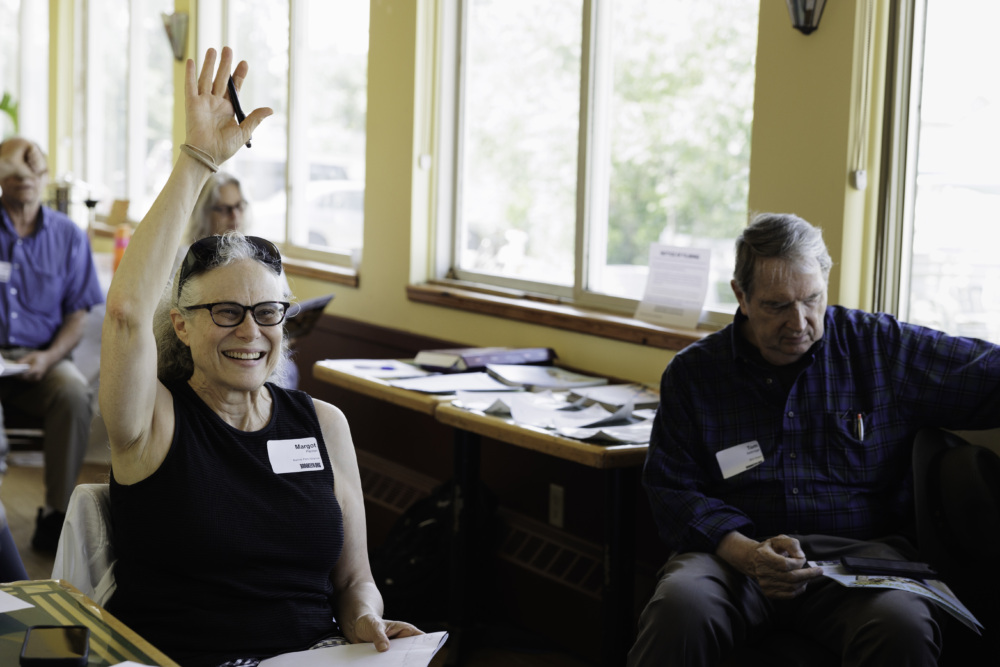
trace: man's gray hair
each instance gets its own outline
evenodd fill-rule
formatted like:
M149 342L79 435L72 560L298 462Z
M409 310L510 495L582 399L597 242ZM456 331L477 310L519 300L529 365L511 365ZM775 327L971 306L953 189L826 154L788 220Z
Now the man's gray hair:
M183 310L187 307L200 303L202 296L199 278L217 268L241 261L252 260L259 261L257 250L241 233L231 231L222 235L210 267L186 279L179 294L175 286L180 277L180 270L164 289L154 315L153 326L157 349L157 377L162 382L189 379L193 374L194 366L190 348L176 335L170 315L172 308ZM290 358L287 336L282 336L279 363L269 380L281 385L287 377L289 364L293 363ZM292 298L290 294L283 294L282 298L287 301ZM261 262L271 273L271 267Z
M833 263L822 237L822 231L805 220L793 214L761 213L756 215L736 240L736 261L733 277L738 288L748 296L752 294L756 267L760 259L776 258L807 267L815 259L821 271L825 282L828 280Z

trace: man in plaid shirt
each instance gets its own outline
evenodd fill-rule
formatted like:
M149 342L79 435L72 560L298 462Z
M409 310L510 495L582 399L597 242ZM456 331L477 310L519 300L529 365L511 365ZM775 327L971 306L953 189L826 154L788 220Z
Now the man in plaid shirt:
M941 648L942 617L933 604L910 592L886 589L859 591L842 587L805 562L854 555L904 560L915 559L911 453L914 434L924 426L973 429L1000 427L1000 346L899 322L893 317L827 305L827 282L832 263L819 230L795 215L763 214L756 217L738 239L733 286L740 307L731 325L676 354L663 375L660 406L642 479L662 538L674 551L640 620L638 639L629 656L629 665L710 665L772 628L788 628L816 640L851 665L936 665Z

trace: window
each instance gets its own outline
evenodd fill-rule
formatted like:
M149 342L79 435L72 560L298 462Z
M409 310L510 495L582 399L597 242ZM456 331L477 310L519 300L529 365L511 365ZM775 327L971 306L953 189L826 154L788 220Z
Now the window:
M173 0L84 0L84 34L77 60L82 69L84 86L78 93L77 124L74 130L74 173L82 175L88 191L83 194L99 201L96 211L106 213L115 199L129 199L129 219L142 219L165 182L173 165L173 61L172 50L164 31L161 12L173 12Z
M453 88L444 90L440 128L457 127L455 135L442 134L448 185L439 214L439 229L448 231L437 261L439 273L463 280L547 294L579 303L631 311L643 294L650 242L712 249L712 277L706 308L731 315L735 302L730 289L734 238L746 223L758 10L758 2L721 0L549 0L543 4L524 0L465 0L451 22L459 36ZM450 96L458 101L454 119L448 117Z
M889 276L881 304L891 306L895 299L901 319L961 335L977 337L1000 343L1000 264L996 250L1000 243L1000 169L994 156L1000 151L1000 129L995 121L1000 113L1000 84L992 66L1000 57L1000 44L991 34L990 26L1000 19L1000 6L990 0L968 0L960 13L947 0L917 0L904 5L898 22L910 33L900 42L911 47L912 57L905 61L903 83L909 83L911 93L898 95L906 135L896 137L900 157L896 161L896 178L903 185L897 223L899 238L891 245L900 256L895 275Z
M0 0L0 97L8 96L0 116L0 138L10 136L16 132L39 143L44 149L48 145L48 3L26 2L19 0ZM17 128L14 123L14 115L17 115Z
M365 148L369 6L368 0L230 0L219 5L222 29L221 42L232 46L236 58L249 61L251 68L240 98L245 111L266 105L276 112L255 131L251 149L240 151L225 167L242 180L250 206L252 231L284 245L285 254L348 266L353 253L361 248L364 217Z

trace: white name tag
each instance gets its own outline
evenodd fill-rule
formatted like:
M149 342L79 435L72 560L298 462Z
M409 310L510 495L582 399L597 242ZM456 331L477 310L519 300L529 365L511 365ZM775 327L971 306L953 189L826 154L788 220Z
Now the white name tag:
M7 262L0 261L0 282L9 282L11 275L12 271L12 267L11 263Z
M720 451L716 455L723 477L727 479L751 469L762 463L764 458L758 442L754 440Z
M269 459L273 470L276 474L282 474L323 470L324 467L317 439L312 438L284 440L271 440L267 443Z

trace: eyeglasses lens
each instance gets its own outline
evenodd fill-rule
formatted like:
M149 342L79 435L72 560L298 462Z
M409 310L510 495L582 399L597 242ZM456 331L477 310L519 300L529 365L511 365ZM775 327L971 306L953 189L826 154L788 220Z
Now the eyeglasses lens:
M250 306L233 303L221 303L213 305L210 311L213 320L217 325L225 327L233 327L243 323L247 310L251 311L253 317L257 324L264 326L273 326L282 322L285 316L286 308L281 302L264 302Z

